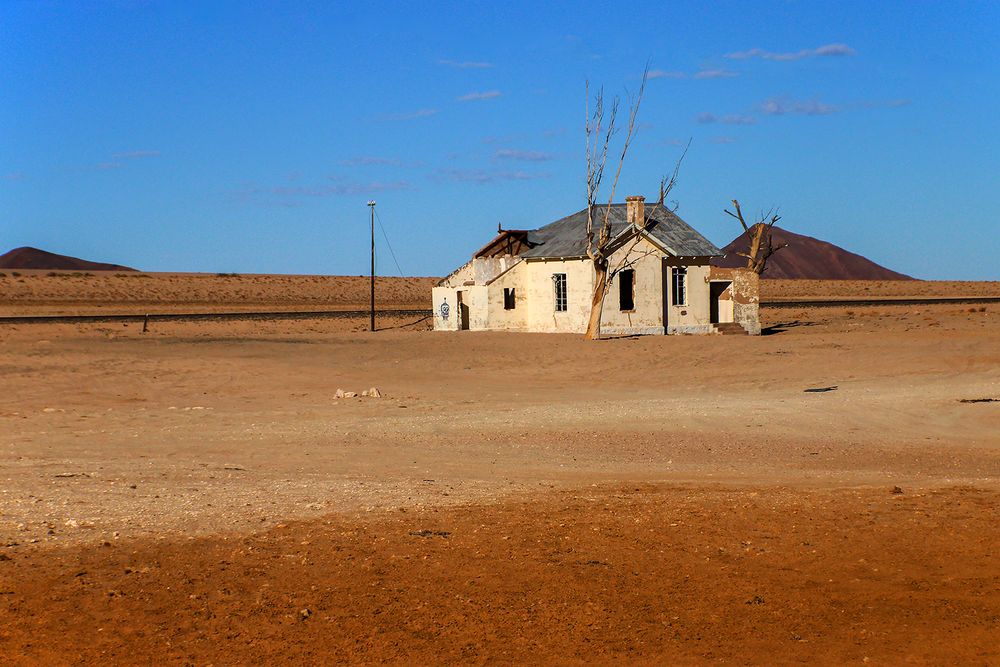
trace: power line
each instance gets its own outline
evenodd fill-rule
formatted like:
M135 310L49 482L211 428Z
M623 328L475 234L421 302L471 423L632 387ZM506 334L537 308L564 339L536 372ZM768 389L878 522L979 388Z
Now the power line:
M388 248L399 273L400 277L404 277L401 269L385 230L379 215L376 210L375 215L379 225L380 230L381 230L386 242Z

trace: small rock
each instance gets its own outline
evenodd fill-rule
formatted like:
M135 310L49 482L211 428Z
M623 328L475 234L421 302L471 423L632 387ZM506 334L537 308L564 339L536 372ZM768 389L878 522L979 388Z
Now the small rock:
M376 387L372 387L364 393L369 397L374 398L381 398L381 393Z
M65 522L64 526L71 528L79 528L79 524L76 520L70 519Z
M358 396L359 395L355 392L346 392L343 394L343 398L354 398Z
M336 399L340 399L345 398L345 393L343 389L339 388L335 391L334 398Z
M300 620L305 620L309 618L312 614L311 610L307 608L303 608L299 613Z
M894 486L891 492L893 494L900 494L904 493L903 489L902 488L898 486Z

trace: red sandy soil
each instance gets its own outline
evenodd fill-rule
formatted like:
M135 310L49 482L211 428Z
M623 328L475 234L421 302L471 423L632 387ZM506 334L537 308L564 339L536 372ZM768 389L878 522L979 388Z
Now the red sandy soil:
M853 280L910 280L910 277L883 267L868 259L825 241L794 233L776 226L771 229L772 246L788 245L770 257L762 277L766 279ZM713 260L713 265L732 268L746 266L746 259L736 253L748 253L750 242L748 233L744 232L724 248L725 257Z
M1000 658L1000 567L997 493L965 489L893 494L889 489L818 492L695 489L646 483L539 494L530 499L444 510L401 511L377 518L294 522L257 535L166 542L112 543L84 550L17 556L5 563L1 639L8 661L28 664L317 664L386 662L412 664L705 664L864 664L991 664Z
M133 324L0 326L0 614L0 652L6 664L182 664L467 663L772 664L1000 664L1000 402L962 403L963 399L1000 399L1000 306L935 306L764 310L771 335L758 337L680 336L585 342L578 335L438 333L407 327L367 334L362 321L157 322L144 335ZM334 399L336 388L358 391L375 385L383 398ZM837 386L824 394L803 389Z
M20 247L12 250L0 256L0 269L66 270L71 271L134 271L135 269L120 265L88 261L70 256L62 255L30 247Z

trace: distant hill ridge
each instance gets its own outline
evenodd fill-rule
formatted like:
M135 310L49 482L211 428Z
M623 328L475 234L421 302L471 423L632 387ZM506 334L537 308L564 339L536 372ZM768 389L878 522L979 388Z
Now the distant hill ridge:
M772 245L777 246L788 244L785 248L772 255L762 276L766 279L858 280L913 280L912 277L893 271L857 254L848 251L831 243L807 236L794 233L775 226L772 230ZM749 236L744 232L723 249L727 257L712 259L712 265L731 268L746 266L746 259L736 252L748 252Z
M31 247L20 247L12 250L0 256L0 269L70 270L75 271L136 271L136 269L120 265L88 261L70 256L57 254Z

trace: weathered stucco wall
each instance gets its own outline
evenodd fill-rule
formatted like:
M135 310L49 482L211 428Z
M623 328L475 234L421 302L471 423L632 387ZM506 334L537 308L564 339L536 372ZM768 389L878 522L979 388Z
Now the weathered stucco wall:
M666 310L667 314L666 333L711 333L714 329L711 323L709 276L711 268L706 258L695 259L670 257L663 260L664 270L668 300ZM671 268L682 266L687 267L687 302L683 305L674 305L674 289Z
M525 288L528 310L528 326L532 331L547 332L570 332L583 333L586 329L589 313L594 278L592 264L586 259L579 260L532 260L526 262ZM552 275L563 272L567 277L567 310L560 312L555 311L555 290Z
M469 314L469 330L483 330L487 328L488 320L488 288L485 286L439 287L432 288L433 325L435 330L459 330L461 325L461 313L458 292L462 293L462 303L468 306ZM448 303L448 318L443 317L442 307L444 303Z
M611 268L626 267L634 270L633 310L624 312L621 308L620 293L621 271L611 280L602 315L602 333L613 334L663 334L664 295L663 264L661 252L644 238L635 243L630 242L611 255Z
M750 335L760 335L761 329L759 315L759 276L755 273L746 269L731 269L716 267L712 267L710 277L714 280L732 280L733 321L739 323Z
M440 286L451 287L461 287L471 285L483 285L522 260L520 258L508 255L489 257L475 258L458 269L441 281Z
M501 275L488 285L489 328L494 329L517 331L524 331L529 330L529 310L525 287L526 283L525 278L528 272L527 263L522 261ZM504 289L514 289L514 310L504 310Z

